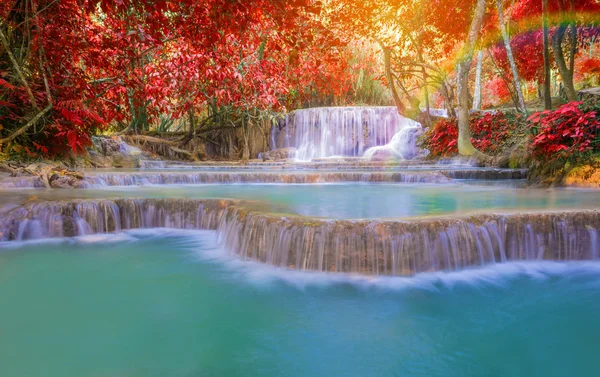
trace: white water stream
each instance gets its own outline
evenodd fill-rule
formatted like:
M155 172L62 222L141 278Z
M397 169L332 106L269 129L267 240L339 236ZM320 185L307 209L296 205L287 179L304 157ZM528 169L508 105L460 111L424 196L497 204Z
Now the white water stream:
M321 158L340 156L353 157L373 156L377 152L385 152L387 157L393 157L399 159L410 159L415 157L420 153L416 145L416 139L421 130L421 125L417 122L399 115L395 107L324 107L297 110L287 115L284 141L281 146L289 146L297 148L297 159L305 161ZM385 149L368 152L371 147L385 147Z

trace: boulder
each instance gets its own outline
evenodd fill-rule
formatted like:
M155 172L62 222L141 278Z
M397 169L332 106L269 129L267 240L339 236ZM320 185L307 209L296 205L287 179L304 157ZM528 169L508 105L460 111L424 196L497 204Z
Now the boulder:
M380 147L382 148L375 149L371 155L370 153L370 157L369 157L371 161L379 161L398 160L402 160L402 159L401 155L400 157L397 152L390 148Z
M89 151L90 162L94 165L100 167L131 168L135 168L139 167L139 162L142 156L142 151L138 148L131 146L126 143L118 136L111 137L93 137L92 140L93 145Z
M50 183L50 187L55 188L75 188L80 186L80 179L77 178L71 175L61 175L55 174L50 177L49 181Z
M286 148L276 149L263 153L262 156L263 161L286 160L284 159L295 158L298 149L291 147Z

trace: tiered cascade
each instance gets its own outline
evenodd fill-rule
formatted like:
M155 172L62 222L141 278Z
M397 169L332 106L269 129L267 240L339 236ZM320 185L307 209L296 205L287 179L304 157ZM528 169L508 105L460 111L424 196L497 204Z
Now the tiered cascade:
M257 203L220 200L167 199L118 199L114 200L63 201L25 204L2 214L0 222L0 240L23 240L47 237L62 237L118 231L126 229L165 227L191 229L216 229L224 248L242 257L278 266L307 270L349 272L378 275L408 275L420 272L442 270L453 270L490 263L523 260L597 260L600 253L599 233L600 225L600 211L543 212L539 213L482 215L454 218L420 219L399 221L343 220L310 219L301 216L268 214L256 209Z
M399 148L395 150L394 156L399 158L408 159L415 157L419 152L415 144L415 139L408 134L419 133L421 129L420 124L412 120L399 115L395 107L324 107L297 110L287 115L281 133L274 129L272 144L278 148L287 147L295 147L297 151L297 158L304 161L335 156L345 156L362 157L368 148L386 145L391 142L395 135L403 131L405 135L396 138L397 142L393 146Z
M448 170L444 169L425 171L379 171L375 168L370 168L370 172L360 171L360 169L348 169L332 172L325 171L321 172L293 171L280 172L272 171L256 172L248 171L197 171L159 172L140 172L124 173L118 172L96 173L87 173L85 178L76 182L73 188L96 188L110 186L132 186L149 184L154 185L168 184L172 185L193 184L263 183L279 184L355 182L417 183L432 183L436 184L451 183L453 179L479 179L490 180L513 179L526 179L528 170L522 169L468 169ZM44 187L41 177L27 176L25 177L8 177L0 180L0 189L31 188L40 188Z

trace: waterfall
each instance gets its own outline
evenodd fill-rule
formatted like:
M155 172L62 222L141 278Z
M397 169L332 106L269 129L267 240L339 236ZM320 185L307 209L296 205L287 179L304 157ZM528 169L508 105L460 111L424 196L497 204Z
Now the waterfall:
M341 156L362 157L368 148L388 144L396 134L407 128L420 129L420 124L412 120L399 115L395 107L325 107L295 110L286 117L284 140L291 136L291 145L297 149L297 158L304 161L335 156ZM413 143L411 147L401 145L401 149L415 148L413 139L406 138L402 141ZM281 140L276 146L284 147L285 142Z
M142 154L142 151L138 148L130 145L125 142L120 136L112 137L92 136L92 142L93 148L105 156L111 156L115 154L120 154L124 156L138 156Z
M241 257L283 267L305 270L332 271L379 275L409 275L420 272L457 270L473 266L511 261L554 260L598 260L598 232L600 225L600 214L596 211L518 214L504 215L478 215L455 218L424 219L408 221L322 220L288 216L275 219L275 216L256 213L238 213L236 208L229 208L219 225L218 232L222 243Z
M600 211L541 212L513 214L475 215L454 218L446 217L396 221L392 220L334 220L265 213L252 202L227 200L163 199L117 199L113 200L86 200L28 203L0 215L0 240L23 240L47 237L67 237L95 233L115 232L127 229L165 227L191 229L215 229L222 244L229 251L241 257L283 267L307 270L347 272L378 275L408 275L420 272L461 269L486 264L525 260L596 260L599 256L598 230L600 226Z
M69 237L100 233L117 232L128 229L165 227L183 229L215 229L222 212L227 206L239 202L218 200L164 199L98 199L88 200L56 201L33 203L12 209L0 215L0 240L24 240L57 237Z
M372 147L367 150L364 155L366 158L371 159L377 157L385 159L392 157L398 159L411 159L417 156L419 153L417 145L417 138L422 134L422 130L418 122L416 125L403 128L402 130L393 136L391 141L385 145Z
M451 179L439 172L363 172L343 171L341 172L288 172L284 173L272 172L197 172L190 173L180 172L150 173L105 173L90 175L83 181L81 185L88 188L110 186L132 186L148 184L213 184L236 183L267 183L280 184L354 182L379 182L402 183L451 183Z
M210 171L192 172L182 171L178 172L88 173L84 179L77 181L74 187L80 189L116 186L161 185L248 183L269 184L329 183L344 182L376 182L399 183L431 183L435 184L452 183L452 179L485 180L526 179L528 173L527 169L461 169L457 170L447 169L438 169L430 171L377 171L387 169L384 164L382 167L370 166L371 172L362 172L342 166L335 168L341 170L335 172L317 171L313 172L292 170L287 172L267 171L260 172L244 171ZM0 180L0 189L31 188L44 187L40 177L8 177ZM373 152L374 159L378 154Z

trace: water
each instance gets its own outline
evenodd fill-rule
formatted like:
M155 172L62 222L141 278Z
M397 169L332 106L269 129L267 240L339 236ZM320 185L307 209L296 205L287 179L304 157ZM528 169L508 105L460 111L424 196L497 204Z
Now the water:
M484 182L479 185L463 184L441 185L411 184L379 184L357 183L327 184L240 184L135 186L129 187L108 187L100 189L70 190L38 190L0 191L0 206L39 200L118 198L226 198L259 201L269 206L271 211L300 214L301 215L343 219L370 218L401 218L418 216L448 214L460 214L493 210L504 212L529 209L545 210L552 209L587 209L600 207L600 197L597 190L559 189L526 189L510 187L514 182Z
M390 157L401 160L406 160L411 159L419 155L420 150L417 146L417 139L423 133L420 124L415 124L415 125L403 128L402 130L393 136L389 143L382 146L374 146L365 151L364 157L371 160L376 158L389 159Z
M385 145L398 133L406 128L420 128L419 123L399 115L395 107L328 107L326 108L313 108L297 110L286 117L285 129L281 136L284 140L278 143L274 134L272 134L272 143L280 147L292 146L297 148L297 158L304 161L334 156L362 156L369 147ZM395 157L410 158L415 156L403 156L401 151L415 149L414 144L415 140L409 139L401 139L407 142L411 142L412 146L406 148L403 144Z
M600 327L600 267L599 218L600 198L597 190L523 189L521 181L486 180L502 178L521 178L525 172L471 168L469 161L451 161L435 166L417 161L365 165L354 158L329 159L332 155L362 156L369 147L368 157L412 158L415 129L386 117L386 109L319 109L297 112L295 128L304 158L325 158L326 163L252 165L231 167L144 163L150 170L121 173L94 171L81 190L21 189L38 184L34 178L0 181L0 241L0 254L0 377L211 376L544 376L597 376ZM448 178L478 178L477 183ZM302 113L319 118L302 119Z
M3 377L192 376L452 376L529 377L597 376L600 300L600 263L543 263L507 264L453 273L422 274L412 278L373 278L321 273L299 273L231 259L216 247L213 232L172 231L163 229L65 240L4 244L0 252L0 363Z
M503 169L452 167L444 169L438 166L424 165L386 167L387 161L378 161L379 166L350 166L342 164L335 168L319 166L308 168L298 168L293 163L283 169L249 167L242 169L238 167L222 167L212 168L189 166L182 168L150 169L99 169L85 173L85 178L73 182L73 188L94 188L110 186L134 186L152 184L207 184L240 183L329 183L352 182L424 183L450 183L454 180L524 180L528 174L526 169ZM44 188L41 178L33 176L13 177L0 173L0 190L8 190L24 188ZM378 158L379 154L376 150L373 156ZM390 147L375 147L385 150Z

